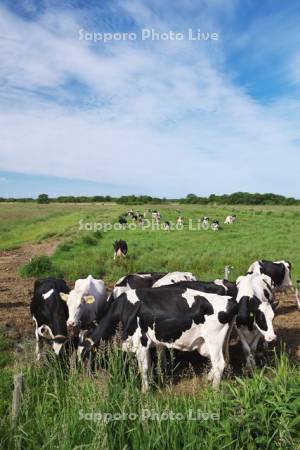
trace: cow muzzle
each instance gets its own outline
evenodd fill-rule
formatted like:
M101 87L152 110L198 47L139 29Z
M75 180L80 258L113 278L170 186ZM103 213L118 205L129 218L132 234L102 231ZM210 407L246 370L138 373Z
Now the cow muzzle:
M269 334L271 335L266 335L265 337L265 341L269 343L275 343L277 339L277 336L274 334Z

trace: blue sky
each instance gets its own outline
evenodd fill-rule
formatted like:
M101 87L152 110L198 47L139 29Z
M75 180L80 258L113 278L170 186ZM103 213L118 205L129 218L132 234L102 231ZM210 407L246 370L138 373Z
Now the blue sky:
M172 197L183 196L191 192L201 195L228 193L236 191L272 192L299 197L298 169L300 165L300 33L300 1L216 0L147 0L62 1L58 0L7 0L0 2L0 49L1 55L0 78L0 196L35 196L42 191L53 195L74 194L99 195L146 194ZM112 40L108 42L80 39L81 33L136 33L136 40ZM151 28L157 33L182 32L183 40L141 39L142 32ZM217 33L218 40L188 40L188 29L205 33Z

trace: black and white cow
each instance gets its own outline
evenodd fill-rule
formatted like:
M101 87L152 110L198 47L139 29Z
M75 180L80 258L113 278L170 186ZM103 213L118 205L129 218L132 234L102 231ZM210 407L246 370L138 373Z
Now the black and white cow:
M171 225L169 221L165 221L167 222L164 222L164 230L169 232L171 228Z
M35 323L36 351L36 356L39 361L43 344L46 340L50 344L57 355L59 354L63 345L67 339L67 327L66 323L68 318L68 308L65 302L61 300L60 292L66 295L70 292L68 287L63 279L48 278L44 279L35 280L33 297L31 301L30 310Z
M294 288L291 278L291 263L283 260L274 262L265 260L258 260L253 263L249 268L247 273L259 273L268 275L272 280L275 287L275 291L286 291L289 289L294 290L299 310L300 308L300 301L298 295L298 290Z
M127 220L126 219L124 216L120 216L118 221L119 223L122 227L122 228L126 228L127 224Z
M214 220L211 225L212 230L214 231L218 231L220 227L219 222L218 220Z
M192 351L196 350L203 356L210 358L212 367L208 375L214 386L218 386L225 367L225 361L223 352L237 309L237 304L231 297L211 294L184 288L176 288L172 287L166 287L131 290L124 293L117 299L110 302L107 312L97 328L86 336L81 352L83 357L89 353L93 346L97 345L102 341L106 341L113 336L119 323L122 325L123 350L132 352L136 355L142 377L142 390L146 391L148 387L148 373L150 366L150 356L149 351L151 347L162 349L166 348L184 351Z
M240 276L237 280L238 296L237 294L238 312L236 319L236 328L241 341L246 359L246 365L249 369L255 367L255 355L258 343L262 336L267 343L276 342L276 336L273 327L274 311L275 307L272 289L272 281L270 277L264 274L253 273L245 276Z
M202 222L203 227L208 228L209 226L209 219L210 221L209 217L205 217L207 216L203 217Z
M140 273L130 274L118 280L114 287L113 291L109 299L120 297L119 296L123 293L131 289L141 289L153 287L158 287L173 284L182 281L191 281L196 279L192 273L188 272L152 272L148 273Z
M233 224L236 220L236 215L228 215L225 219L224 224Z
M183 225L183 220L182 216L178 216L176 222L176 224L180 227L184 226Z
M113 245L114 251L114 259L116 259L116 257L125 257L128 251L128 247L126 241L122 240L116 240Z

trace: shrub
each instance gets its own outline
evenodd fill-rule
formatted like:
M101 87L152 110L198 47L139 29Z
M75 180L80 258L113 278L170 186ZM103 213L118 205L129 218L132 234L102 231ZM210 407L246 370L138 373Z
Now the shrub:
M35 257L27 263L21 267L20 274L23 277L34 277L49 276L62 277L61 273L56 269L51 260L47 255L43 255L41 256Z
M98 245L96 244L98 243L96 238L92 236L88 235L82 237L82 241L85 245L90 246Z

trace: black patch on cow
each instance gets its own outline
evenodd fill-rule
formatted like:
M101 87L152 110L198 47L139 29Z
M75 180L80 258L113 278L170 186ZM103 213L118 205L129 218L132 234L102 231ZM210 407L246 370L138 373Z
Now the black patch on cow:
M122 254L125 255L127 254L128 248L126 241L122 240L117 240L113 243L113 247L116 253L119 250L121 250Z
M285 275L287 269L283 263L275 263L270 261L262 260L258 262L260 267L260 272L265 274L269 276L277 287L281 285L284 279Z
M264 291L264 295L269 301L271 296L269 291L265 289L264 289L263 293Z
M260 329L264 331L267 331L267 324L264 313L258 309L255 313L255 321Z
M226 324L224 323L229 323L233 320L234 316L238 313L238 306L237 302L233 299L229 299L226 307L226 311L220 311L218 314L218 318L221 323Z
M259 310L259 307L262 302L255 296L250 298L246 296L241 298L238 304L239 309L236 321L237 327L243 325L247 326L249 330L253 330L254 320L258 326L261 330L266 331L267 329L267 324L265 316L263 312Z
M142 346L147 347L148 341L148 339L145 333L142 333L141 340L141 344Z
M236 299L238 291L236 284L228 281L229 280L224 279L222 280L224 285L227 289L227 290L226 294L231 297L235 299Z
M155 331L156 338L164 342L173 342L179 338L185 330L190 329L193 321L197 324L204 323L205 319L205 315L213 314L213 308L206 298L200 295L195 295L193 305L189 307L188 302L182 296L186 291L186 289L175 289L172 287L165 287L136 291L137 296L141 299L141 308L139 312L139 322L142 332L146 333L149 328Z
M251 314L250 307L250 300L249 296L244 296L239 300L238 305L238 313L236 319L236 323L237 327L240 327L241 325L248 326L249 330L253 330L254 316L252 312Z

